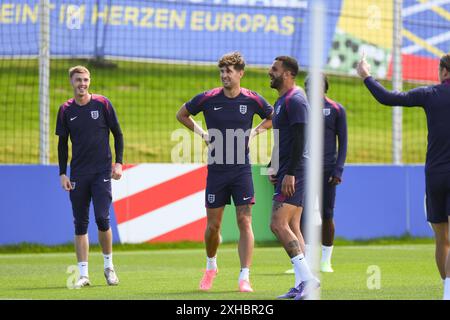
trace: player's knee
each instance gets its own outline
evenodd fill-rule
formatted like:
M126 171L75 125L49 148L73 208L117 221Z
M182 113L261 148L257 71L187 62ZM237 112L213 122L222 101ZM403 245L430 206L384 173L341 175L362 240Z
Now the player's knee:
M449 240L448 233L447 229L441 226L441 224L432 224L433 228L435 237L436 245L441 246L446 246L449 244Z
M270 224L270 230L273 232L271 233L278 234L278 225L272 221Z
M450 242L448 236L449 235L443 234L440 235L435 237L436 241L436 244L440 246L449 246L450 244Z
M208 232L213 234L220 233L220 223L216 222L211 222L207 224L207 230Z
M102 218L100 219L96 219L96 223L99 231L104 232L108 231L110 228L110 220L106 218Z
M300 226L298 226L293 224L289 224L289 229L295 234L301 233Z
M237 223L239 228L242 229L246 229L251 228L252 221L251 219L251 215L250 217L246 216L239 216L237 219Z
M294 219L293 219L289 221L288 224L291 229L299 229L300 227L300 220Z
M75 235L79 236L87 234L88 230L88 223L82 222L75 222Z
M277 219L273 219L270 224L270 228L273 233L277 235L280 234L286 230L287 228L286 224L281 221Z

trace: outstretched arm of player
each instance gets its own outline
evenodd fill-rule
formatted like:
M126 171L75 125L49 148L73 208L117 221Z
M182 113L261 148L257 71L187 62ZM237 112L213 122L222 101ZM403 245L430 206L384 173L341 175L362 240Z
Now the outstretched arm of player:
M266 131L272 128L272 119L273 113L272 113L257 126L251 130L250 139L250 140L257 136L257 135Z
M58 147L58 156L59 166L60 180L62 188L67 191L70 191L72 188L70 181L66 174L67 169L68 153L68 137L66 136L59 136Z
M185 105L183 105L179 110L176 115L177 120L189 129L195 133L199 134L202 138L208 145L209 141L209 138L208 133L203 130L193 119L190 114Z
M111 128L111 131L114 137L114 143L115 149L116 159L112 172L112 178L116 180L118 180L121 178L122 174L123 155L124 145L123 135L119 124L117 122L117 125Z
M405 106L409 107L416 106L424 106L424 101L425 95L424 88L418 88L411 90L407 92L398 92L386 90L383 86L372 77L370 73L370 66L367 62L364 53L362 57L357 66L357 72L359 76L363 79L366 86L378 102L385 105L390 106Z

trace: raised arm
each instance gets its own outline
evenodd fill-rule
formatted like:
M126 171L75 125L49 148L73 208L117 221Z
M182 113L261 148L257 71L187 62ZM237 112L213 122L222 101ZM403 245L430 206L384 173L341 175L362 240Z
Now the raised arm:
M367 62L364 55L357 66L357 72L360 77L364 80L364 83L368 89L377 101L382 104L390 106L404 106L408 107L417 106L424 106L425 96L426 92L424 87L414 89L410 91L406 92L398 92L386 90L383 86L372 77L370 73L370 66Z
M399 92L389 91L385 89L382 85L370 76L364 79L364 83L371 93L379 103L389 106L406 106L404 107L423 106L424 104L424 92L423 88L416 88L410 91L406 92Z

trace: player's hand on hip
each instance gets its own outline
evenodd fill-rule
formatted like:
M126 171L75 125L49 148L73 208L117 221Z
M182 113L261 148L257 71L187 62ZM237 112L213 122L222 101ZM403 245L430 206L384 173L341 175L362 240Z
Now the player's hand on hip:
M69 178L64 174L60 175L60 180L62 188L66 191L68 191L72 190L72 186Z
M257 132L254 127L253 129L252 127L249 137L249 145L252 140L253 139L257 136Z
M272 167L268 167L267 169L267 173L268 177L270 183L274 185L277 183L278 179L276 177L276 170L273 168Z
M285 175L282 182L282 186L281 191L284 196L289 197L293 196L295 192L295 176L289 175Z
M202 133L201 136L202 138L205 142L208 147L210 144L210 138L208 133Z
M269 182L273 185L275 185L277 182L278 181L275 175L268 175Z
M366 60L365 52L364 54L363 52L361 60L358 62L356 70L359 76L363 79L364 79L370 76L370 73L371 67Z
M119 180L122 176L122 164L118 163L116 163L113 168L112 175L112 179L117 180Z
M340 177L332 176L331 176L328 181L330 184L335 185L339 185L342 181Z

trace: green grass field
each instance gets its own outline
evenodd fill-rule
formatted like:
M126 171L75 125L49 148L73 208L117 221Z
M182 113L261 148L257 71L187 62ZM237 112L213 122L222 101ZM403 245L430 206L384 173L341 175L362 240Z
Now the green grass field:
M175 120L175 114L181 105L196 94L221 85L217 68L213 66L182 65L129 62L116 62L117 68L101 68L81 60L52 60L50 79L50 102L51 108L50 121L51 163L57 163L57 142L54 132L57 110L62 103L73 96L67 74L68 68L76 64L88 64L92 74L91 91L109 97L116 109L123 129L125 141L125 151L124 158L127 163L154 162L171 162L171 149L178 141L171 141L171 133L182 126ZM35 60L0 60L0 115L0 163L37 163L39 148L39 121L38 66ZM340 102L346 107L349 131L348 163L391 163L391 153L391 109L379 105L370 95L360 80L356 78L330 76L330 84L329 97ZM404 109L403 133L404 137L403 156L405 163L421 163L425 160L426 140L426 121L422 110L418 108ZM266 69L258 68L248 68L242 82L243 86L259 92L272 104L276 99L276 91L270 88ZM304 73L298 77L298 84L303 85ZM405 90L417 86L404 83ZM205 122L202 116L196 116L197 120Z
M27 253L0 254L0 299L109 299L218 300L228 299L237 300L256 299L271 300L288 289L293 283L293 276L283 272L290 267L290 262L281 247L259 247L255 249L251 277L255 293L237 293L237 279L239 271L238 255L234 244L225 244L219 250L218 258L219 272L212 289L209 293L199 292L197 288L204 266L204 248L186 249L123 251L115 251L114 262L121 281L119 287L107 287L102 275L103 259L99 251L91 253L89 267L92 286L78 290L67 288L66 283L73 274L66 273L69 267L75 263L74 253L62 252L31 254ZM432 299L437 300L442 298L442 284L434 262L434 247L428 240L426 244L354 245L335 246L333 260L335 273L322 275L321 299ZM366 283L373 283L371 279L370 266L377 266L380 271L380 289L369 289Z

